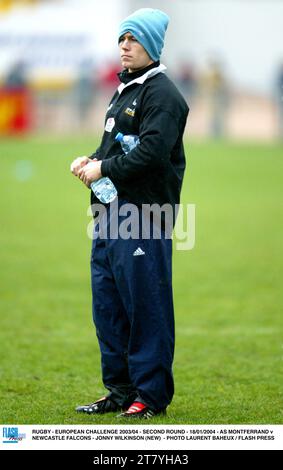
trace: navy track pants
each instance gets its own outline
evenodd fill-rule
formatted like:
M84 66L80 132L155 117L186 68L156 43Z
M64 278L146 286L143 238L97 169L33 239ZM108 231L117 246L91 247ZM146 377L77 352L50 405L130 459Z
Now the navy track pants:
M172 400L174 389L172 368L174 351L174 317L172 287L172 239L166 239L163 232L162 239L123 239L119 237L115 239L99 236L93 239L91 259L91 272L93 303L93 318L100 347L103 384L110 392L110 396L121 406L127 407L136 399L156 410L164 409ZM109 213L99 221L95 229L99 230L102 224L106 225L110 223ZM124 218L119 216L119 223Z

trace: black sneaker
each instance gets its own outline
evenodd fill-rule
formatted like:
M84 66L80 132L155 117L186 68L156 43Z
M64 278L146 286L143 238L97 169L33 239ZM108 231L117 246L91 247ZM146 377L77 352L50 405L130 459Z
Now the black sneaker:
M103 414L109 412L115 412L121 410L121 407L110 399L110 398L106 396L107 397L103 397L95 402L87 405L82 405L77 407L75 411L90 414Z
M119 418L134 418L149 419L155 416L162 414L166 415L166 409L156 410L151 409L150 407L140 402L136 401L130 406L128 410L124 412L117 416Z

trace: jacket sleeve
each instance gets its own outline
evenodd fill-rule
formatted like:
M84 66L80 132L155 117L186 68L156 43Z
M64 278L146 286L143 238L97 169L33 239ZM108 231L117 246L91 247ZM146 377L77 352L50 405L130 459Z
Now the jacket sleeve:
M89 156L90 159L92 159L96 158L97 160L101 160L100 151L100 146L94 153Z
M178 120L174 117L172 113L160 106L154 106L150 105L141 116L139 134L140 144L126 155L117 155L108 159L103 160L101 167L102 176L108 176L114 180L122 182L139 177L147 173L152 169L157 169L168 164L171 152L179 136L179 129Z

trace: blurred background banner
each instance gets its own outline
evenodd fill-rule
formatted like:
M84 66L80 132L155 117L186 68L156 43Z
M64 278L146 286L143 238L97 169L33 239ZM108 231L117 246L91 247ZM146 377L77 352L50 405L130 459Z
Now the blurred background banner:
M32 94L33 131L61 133L91 131L102 128L104 108L118 83L116 74L120 69L117 42L118 22L137 8L149 6L164 9L171 18L167 34L162 61L168 68L168 73L176 82L191 106L190 136L217 138L226 136L236 139L257 139L269 141L282 137L283 129L282 91L283 83L283 49L282 32L283 2L276 0L177 0L173 1L109 0L103 2L96 0L0 0L0 85L3 91L19 80ZM0 114L5 114L8 101L1 92ZM1 121L5 121L5 116L0 116ZM31 130L31 125L22 130Z
M31 115L33 106L30 98L30 94L28 90L19 88L15 89L4 89L0 91L0 135L19 134L19 133L28 132L32 127Z

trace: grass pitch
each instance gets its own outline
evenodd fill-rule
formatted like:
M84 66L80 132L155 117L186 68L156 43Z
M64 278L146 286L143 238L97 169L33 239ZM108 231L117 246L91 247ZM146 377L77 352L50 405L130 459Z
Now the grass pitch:
M176 326L176 348L174 370L176 392L166 418L155 417L150 424L282 424L282 281L283 277L282 244L283 235L282 210L283 151L279 145L218 143L196 143L187 145L187 169L181 201L196 204L196 245L192 251L174 251L174 287ZM30 137L24 140L0 140L1 182L1 255L1 317L0 422L7 424L101 424L124 423L112 414L98 417L75 414L74 406L92 401L105 393L101 380L99 351L91 316L91 295L89 275L90 242L85 232L91 219L86 214L89 201L88 190L69 173L69 164L75 156L88 154L96 148L98 142L91 137L65 138Z

